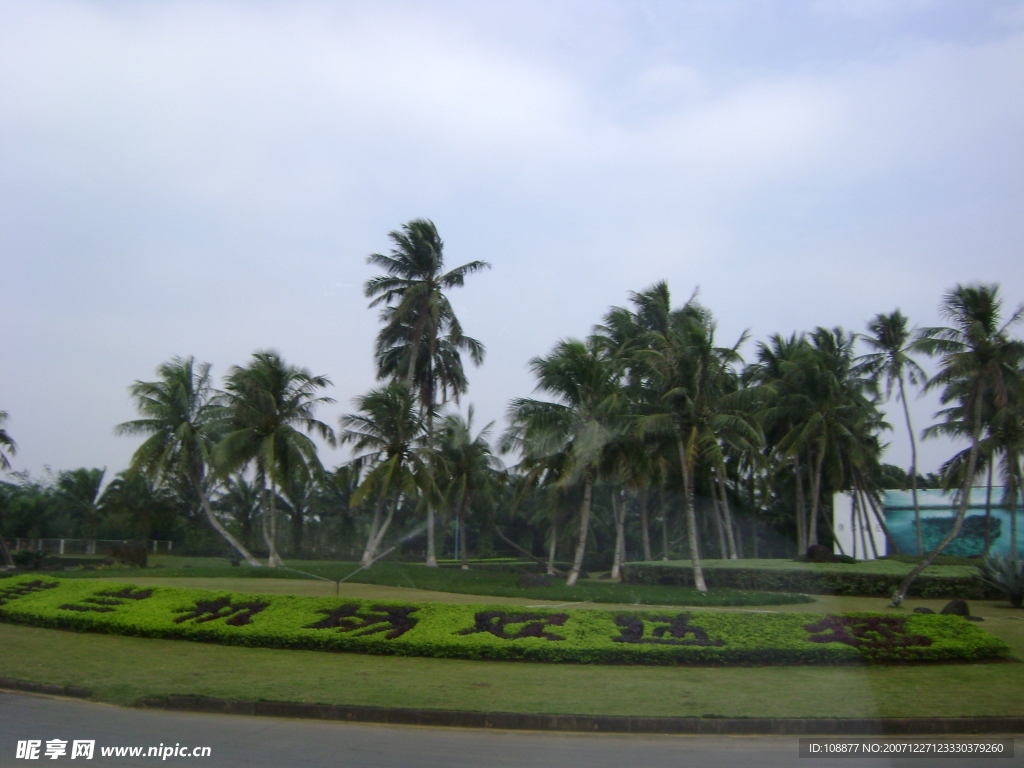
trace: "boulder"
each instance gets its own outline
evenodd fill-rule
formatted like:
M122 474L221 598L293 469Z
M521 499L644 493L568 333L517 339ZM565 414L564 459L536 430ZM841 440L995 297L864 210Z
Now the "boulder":
M532 573L524 573L518 578L517 585L520 587L548 587L553 586L553 577L544 574Z
M920 614L932 614L936 613L931 609L926 607L917 607L913 609L913 613Z
M969 617L970 613L967 601L959 598L950 601L941 611L940 613L946 615L956 615L964 617Z

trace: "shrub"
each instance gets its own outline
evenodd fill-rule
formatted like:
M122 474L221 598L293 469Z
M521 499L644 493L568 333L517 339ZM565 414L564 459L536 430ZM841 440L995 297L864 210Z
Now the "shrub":
M127 566L145 568L148 561L148 553L146 548L141 542L129 542L124 544L118 543L113 544L110 549L110 555L116 562Z
M979 569L981 579L1008 599L1013 607L1020 608L1024 602L1024 561L1020 561L1015 557L990 556L984 559Z
M902 616L870 614L831 615L671 611L659 612L525 609L506 606L427 604L276 595L252 595L177 588L148 588L24 577L0 585L0 620L47 627L250 646L451 658L552 662L693 665L833 664L920 661L970 661L995 658L1008 653L1006 644L960 617L933 614Z
M793 592L811 594L888 597L903 579L903 574L831 570L826 568L818 570L800 569L769 569L753 567L731 566L704 569L704 577L708 587L771 592ZM917 578L910 588L909 596L925 598L954 598L977 599L987 597L991 592L978 576L935 576L925 575ZM693 573L690 567L677 564L645 563L631 563L624 566L623 582L637 584L658 584L693 587Z

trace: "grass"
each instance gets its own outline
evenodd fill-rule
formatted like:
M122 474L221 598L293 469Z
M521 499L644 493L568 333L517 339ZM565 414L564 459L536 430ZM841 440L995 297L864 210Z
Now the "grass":
M549 587L522 587L518 585L519 575L488 570L463 570L456 568L427 568L419 564L383 562L355 574L349 581L356 583L482 596L492 596L563 602L589 602L633 605L746 606L808 603L814 599L803 595L718 589L703 594L692 588L657 585L620 584L606 581L584 580L572 587L556 584ZM293 579L303 577L292 570L232 566L216 558L181 558L169 556L151 557L151 567L146 569L107 568L90 571L64 571L59 574L61 578L114 578L125 581L137 581L140 577L223 579L238 581L245 579ZM338 580L350 575L358 568L358 563L327 561L296 561L294 568L324 579Z
M918 560L914 558L902 558L898 560L890 558L864 561L855 564L841 563L813 563L784 559L702 560L705 569L749 569L753 568L774 571L800 571L822 573L826 572L895 575L904 575L910 572ZM942 564L929 566L921 575L953 577L969 577L977 574L977 565L957 564L953 565ZM687 568L692 567L690 560L677 560L673 561L658 561L652 564Z
M0 624L0 676L92 688L95 699L126 705L146 696L181 694L358 705L464 709L490 711L665 716L774 717L919 717L1024 716L1024 664L1017 662L983 664L821 668L811 667L713 668L565 665L425 659L217 646L190 642L85 634ZM1024 612L990 602L971 602L972 611L988 618L982 626L1008 643L1015 657L1024 658ZM880 610L882 601L876 598L824 597L812 605L784 606L773 610L822 612ZM938 611L944 600L910 600L901 615L921 604ZM241 580L257 588L271 583Z

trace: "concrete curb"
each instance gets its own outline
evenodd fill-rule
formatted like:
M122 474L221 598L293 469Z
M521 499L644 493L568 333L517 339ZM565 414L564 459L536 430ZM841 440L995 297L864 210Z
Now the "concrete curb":
M833 719L710 718L690 718L544 714L373 707L266 701L245 701L195 696L171 695L140 700L136 706L181 711L408 725L597 733L742 735L869 736L914 735L1011 734L1024 733L1024 717L924 718Z
M0 678L0 689L37 693L48 695L78 698L89 698L92 694L92 690L77 686L65 686L28 681L12 678Z

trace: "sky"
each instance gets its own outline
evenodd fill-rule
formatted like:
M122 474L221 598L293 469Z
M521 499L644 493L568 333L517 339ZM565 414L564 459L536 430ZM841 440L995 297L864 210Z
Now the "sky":
M481 258L493 266L449 294L466 332L486 344L486 363L467 370L478 426L494 420L500 433L508 401L534 390L527 363L563 338L585 336L610 307L664 278L680 305L695 291L718 320L718 340L731 345L748 328L747 360L767 335L838 326L862 332L871 316L899 308L920 326L938 325L942 295L959 283L1000 282L1008 313L1024 299L1024 8L1001 0L781 0L344 2L0 0L0 407L18 447L15 470L107 467L108 477L126 467L139 439L113 436L113 426L136 416L127 389L176 354L210 362L217 379L261 348L333 381L320 417L331 425L376 383L371 344L380 325L361 288L376 272L365 257L390 250L389 232L418 217L436 222L450 267ZM901 414L891 407L888 462L910 463ZM933 471L955 448L932 440L920 446L920 469ZM912 403L917 428L927 426L939 404L931 395ZM325 466L344 462L347 451L324 449Z

